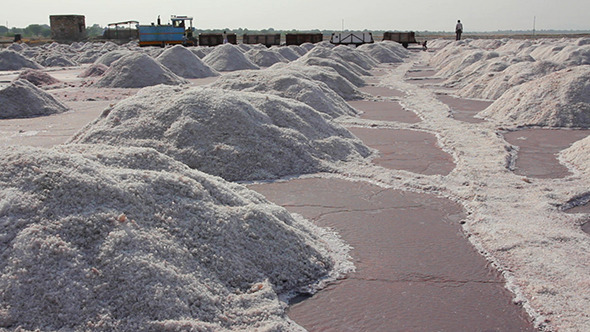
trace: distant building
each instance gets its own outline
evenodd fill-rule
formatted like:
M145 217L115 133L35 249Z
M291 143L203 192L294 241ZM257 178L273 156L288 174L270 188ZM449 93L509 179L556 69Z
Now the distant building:
M52 39L59 41L70 42L75 41L79 41L83 40L87 37L86 33L85 16L81 15L51 15L50 20Z

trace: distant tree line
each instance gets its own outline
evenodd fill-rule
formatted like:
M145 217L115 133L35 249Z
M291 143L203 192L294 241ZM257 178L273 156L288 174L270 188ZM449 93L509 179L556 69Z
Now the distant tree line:
M34 37L49 38L51 37L51 29L49 25L45 24L32 24L24 28L15 28L17 27L10 28L0 25L0 36L7 36L12 37L17 34L19 34L23 37L28 38ZM87 34L89 37L93 37L102 35L103 29L99 24L95 24L86 28Z

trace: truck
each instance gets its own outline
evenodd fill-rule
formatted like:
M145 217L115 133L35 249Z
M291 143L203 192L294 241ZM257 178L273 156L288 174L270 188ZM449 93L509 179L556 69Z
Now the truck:
M151 25L137 25L139 37L139 46L157 46L164 47L167 45L181 44L187 46L193 46L197 44L194 34L195 29L192 24L193 18L188 16L181 16L171 15L171 24L161 24L159 16L156 24L152 23Z
M330 40L331 44L341 45L339 44L346 45L360 45L368 43L373 43L374 41L373 37L371 32L338 32L336 33L332 33Z

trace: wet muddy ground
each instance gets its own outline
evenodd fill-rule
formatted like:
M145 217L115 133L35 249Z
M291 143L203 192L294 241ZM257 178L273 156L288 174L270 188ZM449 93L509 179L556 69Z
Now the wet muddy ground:
M511 144L519 147L518 155L516 161L514 172L519 175L536 178L562 178L571 174L567 168L559 162L557 155L560 151L565 149L572 145L573 143L590 135L590 130L547 129L534 128L532 129L526 129L505 133L504 136L505 140Z
M373 159L374 163L383 167L391 169L397 169L429 175L438 174L443 175L447 175L454 169L455 165L452 156L440 149L437 143L437 139L435 135L421 131L400 129L376 128L360 128L352 127L348 129L368 146L379 150L380 154L377 158Z
M526 331L533 330L525 312L511 301L512 295L504 288L502 278L472 246L463 235L460 224L463 213L461 207L449 200L427 195L382 188L371 184L335 179L295 179L287 182L250 185L250 189L260 192L270 200L323 226L333 228L354 248L351 252L357 270L346 278L335 283L311 297L292 305L288 316L310 331L466 331L471 330Z

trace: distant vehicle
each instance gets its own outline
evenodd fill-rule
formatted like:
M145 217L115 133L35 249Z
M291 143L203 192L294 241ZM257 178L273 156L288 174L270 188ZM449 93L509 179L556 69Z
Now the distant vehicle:
M415 33L413 32L385 32L383 36L383 41L387 40L394 41L400 43L406 48L409 46L409 43L418 43L415 38Z
M220 33L202 33L198 35L198 42L200 46L215 46L223 44L224 38L224 34ZM234 33L226 33L225 38L227 39L227 43L232 44L237 44L237 35Z
M321 33L288 33L285 37L286 41L286 45L300 45L306 43L318 43L322 41L323 41L323 34Z
M375 43L371 32L339 32L337 33L332 33L330 41L333 44L354 45L359 45L369 43Z
M193 17L172 15L171 18L171 24L161 25L159 16L156 26L153 22L151 25L137 25L139 36L139 46L159 46L163 47L167 45L181 44L187 46L192 46L197 44L194 34L195 29L192 25Z
M280 34L244 34L242 39L244 44L260 44L264 45L268 47L275 45L280 45L281 39Z

